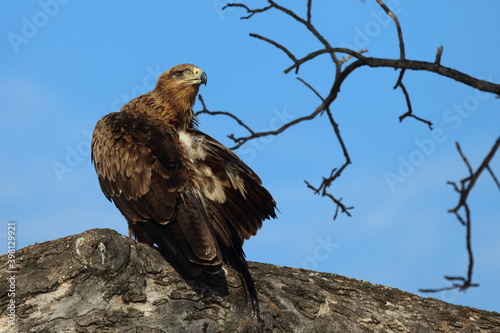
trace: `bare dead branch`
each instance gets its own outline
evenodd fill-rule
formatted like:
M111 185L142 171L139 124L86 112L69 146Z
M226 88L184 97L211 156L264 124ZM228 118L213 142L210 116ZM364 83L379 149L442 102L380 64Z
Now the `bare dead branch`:
M246 17L242 17L242 19L248 19L252 16L257 13L261 13L271 8L274 8L284 13L303 25L324 45L327 50L332 48L328 41L318 32L311 22L311 1L309 0L308 6L307 19L305 20L299 16L291 10L278 4L271 0L268 0L269 6L265 7L261 9L249 9L246 5L242 4L236 3L227 4L223 9L227 7L240 7L245 8L250 15ZM338 59L334 53L330 53L331 56L334 63L338 63Z
M464 291L471 287L477 287L480 285L476 283L472 283L472 276L473 272L474 260L472 249L471 240L471 229L470 210L468 204L466 204L462 207L464 207L466 214L466 222L461 217L457 217L462 221L460 222L466 226L466 247L468 255L469 260L467 274L467 278L459 276L445 276L444 278L449 281L459 281L462 283L452 283L452 286L434 289L419 289L420 292L428 293L432 293L450 290L457 289L461 291Z
M350 59L354 57L360 59L356 56L369 51L365 49L358 51L354 51L347 48L334 47L336 48L324 49L318 50L310 53L304 57L300 59L295 61L294 65L291 66L284 70L284 73L287 74L293 69L295 68L298 74L298 67L302 64L313 59L318 56L323 54L330 53L345 53L349 55L349 59L345 60L345 58L339 61L340 65L346 62Z
M489 82L475 78L454 69L441 65L442 47L438 48L435 62L429 62L407 59L405 53L405 47L401 25L397 17L385 4L382 0L376 1L396 24L400 53L399 59L391 59L368 57L363 55L367 50L356 51L347 48L333 47L317 30L312 23L312 0L307 0L307 10L306 19L302 18L293 11L278 4L271 0L268 0L268 6L258 9L251 9L242 4L229 4L225 7L240 7L245 9L249 15L242 18L247 19L256 14L275 9L285 14L306 28L324 47L299 58L285 46L264 36L250 33L251 37L260 39L283 51L294 64L284 70L285 75L294 69L297 74L301 65L323 54L329 54L335 66L335 75L329 94L324 98L309 84L298 78L303 83L321 99L321 103L312 112L305 116L299 117L283 125L275 131L255 132L245 126L251 135L241 137L229 136L236 144L232 149L237 149L250 140L271 135L278 135L287 129L304 121L312 120L326 112L346 158L345 163L339 168L334 168L329 177L323 177L322 183L316 188L306 182L309 188L313 189L315 193L330 197L335 203L338 211L345 212L352 207L346 207L341 203L341 199L337 199L326 191L332 183L351 162L347 150L338 130L338 126L333 119L330 109L331 104L337 97L343 82L352 72L361 67L366 66L373 68L390 68L400 70L399 76L394 88L401 88L409 111L400 116L400 121L410 117L426 124L431 130L433 125L430 120L426 120L414 114L409 94L402 80L406 70L419 71L426 71L447 77L480 90L500 95L500 84ZM337 53L348 55L338 61ZM356 59L343 69L343 65L352 59ZM461 192L456 184L449 182L454 186L456 191ZM466 224L465 220L457 213L459 220ZM496 178L493 173L489 170L495 180Z
M495 183L499 189L500 191L500 183L495 175L491 169L489 165L486 168L492 177Z
M346 214L350 217L351 215L348 210L354 209L354 206L346 207L341 203L342 197L337 202L331 194L326 192L327 187L329 187L333 181L340 177L343 171L351 162L349 154L343 139L341 136L338 124L335 121L329 108L327 108L326 112L328 116L342 150L345 158L345 162L338 170L332 171L331 175L324 183L324 193L330 197L337 205L337 207L333 219L335 220L338 215L339 208Z
M443 50L443 46L439 46L437 51L435 63L439 65L440 64Z
M336 205L336 207L333 219L335 220L338 216L339 208L343 214L344 213L350 217L351 215L349 211L354 208L353 206L347 207L341 202L343 198L337 199L330 193L326 191L330 187L334 180L341 176L342 172L351 162L346 146L340 132L338 124L335 121L329 107L327 107L323 110L327 113L330 122L334 130L336 137L338 141L341 146L345 159L344 164L339 168L341 169L334 168L328 178L323 177L323 179L318 189L311 185L308 181L304 181L308 187L316 193L314 194L319 194L324 197L325 196L329 197ZM319 99L324 103L325 99L308 83L300 78L296 78L299 80L311 90L312 90Z
M285 131L286 129L304 121L312 120L321 112L322 108L318 107L315 111L308 115L296 119L285 124L276 130L261 132L256 132L250 136L242 137L237 138L233 136L229 137L236 143L236 146L230 148L233 149L237 149L245 143L250 140L261 137L272 135L277 135Z
M299 77L296 78L303 83L305 85L311 90L315 93L315 95L319 98L324 102L324 100L322 96L308 83Z
M303 58L298 60L286 47L268 38L255 34L250 34L250 36L263 40L278 48L284 52L295 63L284 71L287 73L295 67L297 73L301 64L311 60L320 54L329 53L333 55L336 52L346 53L351 57L357 58L360 63L342 72L339 67L346 61L344 59L339 61L336 56L332 57L337 67L334 84L331 91L340 90L340 86L345 78L354 69L366 65L370 67L389 67L402 70L396 86L401 88L408 106L408 111L400 117L400 121L407 117L411 117L426 124L432 129L432 122L424 119L415 115L412 110L409 95L401 79L405 69L418 70L425 70L449 77L484 91L492 92L500 94L500 85L476 79L453 69L442 66L438 63L434 63L418 61L406 60L404 52L404 42L402 42L402 36L401 27L397 18L387 7L382 1L377 0L382 7L394 20L398 30L398 38L400 39L401 59L395 59L369 58L361 55L362 52L358 52L344 48L332 48L330 45L312 25L309 20L307 21L301 18L292 11L276 4L272 1L268 1L270 6L257 10L250 10L244 5L239 6L246 8L247 12L258 13L273 7L285 13L307 27L315 36L318 40L324 44L327 48L312 52ZM295 120L292 125L297 124L303 121L313 119L321 110L316 109L311 115ZM252 139L251 137L237 138L232 138L238 144L235 148ZM269 131L254 137L273 135L278 134L277 131ZM331 100L327 105L331 104L336 97L336 93L329 96ZM289 127L286 123L282 129L278 129L279 133Z
M262 40L263 40L278 48L288 55L287 56L292 60L292 61L297 62L297 60L293 54L286 48L280 44L272 40L254 33L250 33L249 36L252 37Z
M402 122L405 118L410 117L411 117L428 125L430 130L432 130L432 126L433 126L432 122L429 121L419 117L413 114L413 111L411 103L409 94L405 86L402 82L402 79L405 72L405 68L401 72L397 82L393 89L400 87L405 97L406 102L408 107L408 111L399 117L399 121Z
M304 25L320 42L324 45L326 49L331 49L331 45L329 43L316 29L311 23L310 13L311 13L309 8L308 11L308 20L305 20L292 11L275 3L275 2L271 0L267 0L272 6L293 18L294 19L298 22ZM338 60L335 58L334 61ZM332 54L333 58L335 56Z
M488 170L493 177L497 186L500 188L498 181L491 170L489 165L500 145L500 137L499 137L483 161L478 169L474 172L468 160L465 156L458 142L456 144L457 149L468 170L469 175L460 181L461 187L457 186L456 182L448 181L447 183L452 185L455 191L460 194L459 202L454 208L447 211L454 214L461 224L466 227L466 247L469 260L467 273L467 277L449 276L444 277L449 281L460 281L461 283L455 283L450 287L438 289L421 289L420 292L437 292L445 290L458 289L462 292L470 287L476 287L480 284L472 283L472 279L474 260L471 242L471 219L470 208L467 200L471 190L478 178L485 169ZM464 211L464 217L459 212L462 208Z
M363 59L357 60L365 62L365 65L375 68L378 67L385 67L397 69L407 69L419 71L420 70L431 72L449 78L485 92L488 92L496 94L500 94L500 84L498 84L475 78L468 75L457 70L434 63L414 60L400 60L362 57L364 56L358 54L358 57Z
M350 54L346 57L345 57L340 60L341 64L343 64L347 62L354 57L354 56ZM358 51L357 54L360 54L368 52L367 48L362 50Z
M229 112L223 111L209 111L206 107L205 103L201 95L197 95L203 107L203 109L195 113L196 115L197 116L201 114L218 115L224 115L229 117L233 119L241 126L250 132L250 134L256 134L253 130L237 117L233 114Z
M255 14L264 12L273 7L271 5L260 9L249 9L246 5L242 4L228 3L221 9L224 10L229 7L238 7L245 8L249 14L250 15L239 18L241 19L249 19Z
M460 288L460 290L465 290L472 286L479 286L479 284L473 284L472 281L472 277L474 261L471 242L471 225L470 210L468 204L464 205L464 206L466 213L467 224L466 225L466 246L469 258L469 262L467 275L467 279L463 280L463 284Z
M329 94L317 108L311 113L309 115L298 118L286 123L276 130L272 131L260 132L256 132L255 134L240 138L230 137L237 145L230 149L236 149L240 147L248 141L256 138L261 137L272 135L277 135L283 132L287 129L302 122L314 119L314 118L329 106L336 98L340 90L341 85L345 79L350 73L362 64L357 64L355 65L351 64L345 68L335 80L333 85Z
M284 73L288 73L291 69L295 68L297 73L301 64L310 60L321 54L332 52L340 52L349 54L349 58L340 60L336 65L341 65L352 57L356 57L361 61L365 61L368 66L377 68L382 61L387 61L390 59L370 58L363 57L361 54L364 50L357 52L348 49L340 48L325 49L316 51L309 54L305 57L299 60L284 46L274 41L259 35L254 34L250 34L250 36L258 38L271 44L285 52L294 63L294 65L286 69ZM414 114L412 108L409 94L402 81L403 76L407 68L405 66L401 66L401 71L397 82L394 88L400 87L404 95L409 110L399 118L400 122L409 117L413 118L428 125L431 130L433 125L431 121L422 118ZM436 63L427 63L427 67L420 70L436 71L436 70L456 72L457 76L457 80L460 81L459 78L464 79L472 78L467 75L454 70L450 68L447 68ZM407 65L409 67L416 65L415 61L400 59L401 64ZM404 58L404 44L402 44L403 50L401 54ZM392 68L399 69L399 65L396 65ZM338 74L335 79L338 80ZM434 68L437 64L438 68ZM398 21L397 24L399 26Z
M445 291L456 289L458 288L455 286L449 286L451 287L446 287L434 289L419 289L419 292L426 293L435 293Z
M327 192L326 191L326 190L331 183L328 178L323 178L323 180L321 184L318 188L313 187L308 181L304 181L309 189L313 190L315 193L319 195L328 197L335 203L336 207L333 219L335 220L337 217L340 209L341 213L344 213L350 217L352 216L350 212L348 211L354 208L353 206L347 207L341 202L343 198L337 199L331 194ZM332 172L336 171L334 169Z
M471 176L473 175L473 171L471 166L468 160L463 153L460 146L458 142L456 142L456 146L459 153L467 167L469 172ZM465 178L468 179L470 178Z
M453 186L455 191L459 193L460 193L460 191L455 182L449 181L447 181L447 185L448 184Z
M310 24L311 24L311 10L312 0L308 0L307 5L307 23Z
M477 180L481 174L488 166L490 162L494 156L500 145L500 136L496 141L492 148L483 161L478 169L474 172L472 172L472 169L468 161L465 157L461 151L459 144L457 142L457 148L464 161L466 164L470 174L469 176L461 180L462 186L459 192L460 194L459 202L455 208L449 210L449 212L457 212L461 207L465 205L471 190L474 186Z
M345 53L357 59L356 64L357 62L356 68L364 66L368 66L373 68L382 67L397 69L406 69L418 71L425 71L434 73L451 79L482 91L500 95L500 84L498 84L475 78L457 70L443 66L438 63L413 60L390 59L365 57L360 53L368 52L364 50L358 52L345 48L331 48L330 50L324 49L312 52L303 58L297 60L295 64L289 67L284 70L285 74L289 73L292 69L296 68L302 64L313 59L319 55L331 52Z
M343 166L339 169L334 168L331 172L330 177L327 178L323 177L321 184L317 188L313 186L306 180L304 181L309 189L313 190L315 194L328 197L335 203L336 207L333 219L335 220L338 216L339 210L347 215L351 218L351 213L348 211L354 208L353 206L347 207L342 203L343 198L338 199L334 197L331 193L327 192L328 187L330 187L333 181L338 177L339 177L342 171L351 161L346 161Z
M394 13L385 5L382 0L376 0L378 4L382 7L386 14L392 18L396 25L399 42L400 52L400 59L403 60L405 59L405 49L401 26L398 19Z

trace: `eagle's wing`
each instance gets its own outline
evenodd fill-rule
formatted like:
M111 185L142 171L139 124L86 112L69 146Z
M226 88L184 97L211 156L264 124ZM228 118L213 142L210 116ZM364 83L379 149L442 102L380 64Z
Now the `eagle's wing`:
M107 198L113 202L126 218L139 240L157 244L161 250L185 267L190 265L184 262L186 258L192 263L210 266L220 266L222 259L215 235L210 227L209 218L203 208L203 199L198 191L193 191L186 171L182 163L182 152L179 146L178 134L172 126L140 115L122 112L108 114L98 122L94 131L92 142L92 157L102 190Z
M233 152L208 135L195 129L190 129L189 133L198 139L194 141L200 142L204 151L204 165L210 168L224 190L224 200L214 200L206 199L207 212L210 216L215 230L219 239L227 246L242 245L244 239L249 239L262 225L263 220L276 217L275 209L276 204L271 195L261 184L260 178Z

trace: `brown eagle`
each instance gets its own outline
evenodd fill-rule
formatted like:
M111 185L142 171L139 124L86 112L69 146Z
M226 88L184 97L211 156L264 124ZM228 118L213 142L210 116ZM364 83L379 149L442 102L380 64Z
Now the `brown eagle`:
M217 273L225 260L239 272L251 297L254 310L260 320L260 314L255 287L250 274L242 247L244 240L256 234L265 219L276 218L276 204L271 195L261 184L259 177L233 152L211 137L196 129L197 121L192 108L201 83L206 84L207 77L204 71L191 64L183 64L174 67L160 75L154 90L138 97L123 106L119 112L110 113L97 122L92 139L92 158L102 191L108 200L113 201L128 222L129 233L141 242L156 246L165 258L179 265L194 277L203 272Z

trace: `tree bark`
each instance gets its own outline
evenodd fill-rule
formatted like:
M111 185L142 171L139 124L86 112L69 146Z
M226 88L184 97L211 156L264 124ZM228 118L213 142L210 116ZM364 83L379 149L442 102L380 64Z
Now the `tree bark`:
M224 266L224 273L193 280L185 279L154 249L108 229L93 229L80 234L23 248L15 252L17 272L11 274L6 255L0 256L0 291L11 289L9 277L15 276L15 297L3 291L0 300L0 326L14 332L224 332L475 332L500 332L500 314L451 304L430 298L424 298L395 289L337 275L259 263L248 263L258 291L264 327L260 326L256 319L237 273L230 266ZM14 327L10 322L8 306L13 298L16 305Z

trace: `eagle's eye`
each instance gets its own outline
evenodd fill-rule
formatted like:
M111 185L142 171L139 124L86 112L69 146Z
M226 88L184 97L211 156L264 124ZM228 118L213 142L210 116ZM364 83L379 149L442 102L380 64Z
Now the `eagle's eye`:
M176 71L175 73L174 71L174 76L179 78L182 77L183 73L182 71Z

